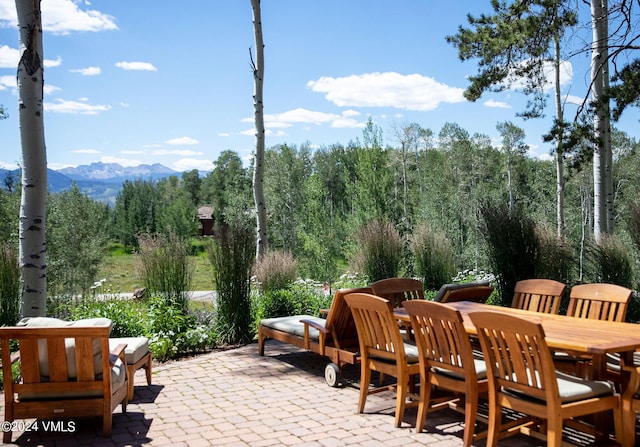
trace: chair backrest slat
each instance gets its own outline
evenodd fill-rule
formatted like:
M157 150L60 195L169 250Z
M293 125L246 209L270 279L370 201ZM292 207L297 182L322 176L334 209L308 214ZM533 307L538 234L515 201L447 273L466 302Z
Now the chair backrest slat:
M627 288L613 284L595 283L574 286L571 290L567 314L574 317L592 319L621 322L625 321L628 304L634 291Z
M403 301L417 299L424 299L424 287L421 281L413 278L387 278L375 282L371 284L371 287L373 294L391 301L392 307L401 307Z
M488 374L494 379L497 386L519 391L529 396L544 400L556 402L559 394L555 371L551 354L544 337L544 332L540 324L521 318L495 312L475 312L470 314L471 319L476 327L485 358Z
M546 279L529 279L516 282L515 289L511 307L532 311L545 313L558 314L562 298L566 290L566 284L554 280Z
M402 303L410 318L415 339L420 355L420 360L425 362L425 368L441 367L464 376L470 374L475 375L475 368L473 358L473 353L469 337L465 330L462 317L459 311L438 302L414 300Z

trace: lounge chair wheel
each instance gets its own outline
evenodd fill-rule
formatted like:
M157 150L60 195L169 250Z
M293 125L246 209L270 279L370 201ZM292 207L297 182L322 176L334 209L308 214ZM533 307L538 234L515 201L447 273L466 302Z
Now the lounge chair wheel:
M338 387L340 384L340 368L334 363L328 363L325 368L325 379L328 385L332 387Z

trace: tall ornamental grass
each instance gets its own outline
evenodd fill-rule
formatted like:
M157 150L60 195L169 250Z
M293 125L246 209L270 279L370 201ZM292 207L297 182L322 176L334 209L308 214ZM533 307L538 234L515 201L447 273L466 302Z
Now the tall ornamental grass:
M251 276L255 252L255 241L253 230L248 226L240 224L235 224L219 231L217 236L207 248L208 256L212 266L217 295L217 307L216 322L217 332L222 343L231 344L239 344L249 342L253 337L251 309Z
M403 260L403 241L397 229L390 222L377 221L373 221L357 229L355 237L355 253L352 259L352 265L356 271L362 272L366 276L371 283L382 279L400 276L400 267Z
M449 283L456 272L454 253L451 242L444 233L433 228L429 224L423 223L416 228L410 240L410 247L413 254L416 274L422 278L426 290L436 290L440 288L442 284Z
M516 282L522 279L535 278L539 251L539 240L536 234L536 226L534 221L523 213L517 208L511 210L505 205L486 204L481 207L481 214L483 219L482 232L487 244L488 256L492 272L495 274L500 294L500 300L503 305L511 302L515 288Z
M139 249L137 253L137 269L144 285L150 294L162 296L168 303L176 306L186 313L188 308L188 293L191 287L194 268L192 263L188 256L190 247L188 243L171 231L166 234L153 235L146 233L142 234L138 237Z
M8 245L2 245L0 248L0 326L11 326L16 324L20 317L20 272L17 251Z
M261 256L255 265L254 272L258 286L262 292L280 290L289 288L297 278L297 262L290 252L276 251L270 251Z

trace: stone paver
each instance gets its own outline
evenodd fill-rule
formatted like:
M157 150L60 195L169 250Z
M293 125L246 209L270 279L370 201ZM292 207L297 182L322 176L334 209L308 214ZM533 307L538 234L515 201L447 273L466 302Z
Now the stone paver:
M357 366L347 365L344 371L345 387L331 388L324 381L325 358L272 340L266 346L265 357L260 357L254 344L231 350L201 355L191 359L155 367L152 386L147 387L142 371L136 379L135 396L124 415L117 407L113 417L113 433L111 438L102 438L101 422L95 419L77 420L75 432L29 432L13 434L13 443L22 446L239 446L317 446L321 447L346 446L409 446L456 447L462 444L463 425L461 415L449 409L429 414L425 432L415 433L416 408L407 409L402 428L394 428L394 394L390 392L369 396L364 414L356 414L359 371ZM542 446L544 442L519 435L500 442L501 447ZM484 447L484 440L476 444Z

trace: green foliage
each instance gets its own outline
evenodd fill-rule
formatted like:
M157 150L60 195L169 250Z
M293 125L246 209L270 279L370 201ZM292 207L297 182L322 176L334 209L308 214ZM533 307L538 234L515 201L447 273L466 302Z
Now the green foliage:
M603 235L599 243L590 244L587 251L587 261L585 264L585 271L584 280L587 282L598 282L615 284L630 288L634 287L633 278L633 271L630 256L628 251L618 238L612 235L607 236Z
M143 234L139 236L138 241L139 248L137 268L144 285L151 294L158 294L164 297L167 302L176 306L186 312L188 304L188 293L191 289L191 284L193 273L193 266L191 261L188 257L189 251L188 241L182 239L171 231L166 235L157 235Z
M357 232L355 238L356 251L352 261L352 265L356 270L361 272L372 282L382 279L399 276L400 272L400 266L403 259L403 242L401 236L392 224L388 222L378 221L373 221L360 227Z
M297 278L297 263L292 254L288 252L274 251L269 251L260 258L255 265L254 272L259 289L264 292L269 291L275 291L288 288Z
M496 276L502 304L510 302L517 281L536 277L536 267L538 262L539 242L536 233L535 222L524 214L519 208L509 210L507 206L487 204L481 208L484 225L482 229L488 246L488 253L492 271Z
M50 196L48 205L47 238L47 288L49 293L56 294L76 294L86 296L89 292L92 284L96 281L98 270L105 256L107 210L105 206L91 199L74 184L70 190Z
M415 264L415 272L422 278L425 289L438 289L442 284L449 283L456 271L453 251L451 243L444 233L434 229L429 225L425 223L416 228L410 240L410 245Z
M103 317L111 319L113 324L111 335L113 337L130 337L143 336L149 334L149 329L147 325L149 314L145 306L141 303L131 300L123 300L118 298L101 300L101 299L86 298L81 300L78 304L71 307L69 317L65 317L62 315L56 317L71 320L75 320L87 318Z
M11 326L16 324L20 318L20 304L21 300L20 287L20 273L17 250L7 245L0 245L0 326Z
M252 339L250 294L251 290L251 273L254 257L255 243L253 231L247 225L234 225L218 231L218 236L208 248L209 259L212 265L217 294L217 315L216 326L221 342L230 344L243 343Z
M539 278L546 278L569 284L575 276L577 268L576 255L574 251L566 241L558 239L555 232L544 226L537 226L536 232L539 244L538 254L536 260L536 276Z

